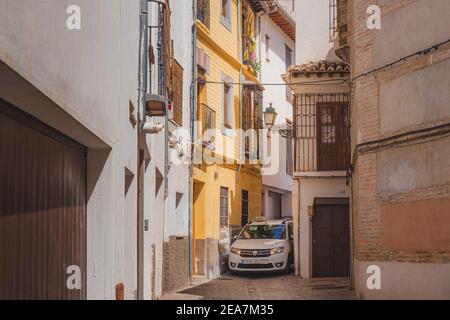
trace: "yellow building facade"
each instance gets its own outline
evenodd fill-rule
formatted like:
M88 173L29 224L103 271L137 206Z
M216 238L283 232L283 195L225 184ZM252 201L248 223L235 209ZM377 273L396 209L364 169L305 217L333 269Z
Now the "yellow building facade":
M261 214L261 199L262 185L261 168L258 163L250 164L242 162L244 138L237 132L245 126L243 116L243 102L246 89L242 83L251 84L260 87L251 64L243 64L245 40L243 45L243 30L252 30L242 25L247 22L244 17L250 16L255 22L254 13L246 1L232 0L199 0L197 7L197 57L196 118L197 122L195 142L196 156L194 171L192 232L193 237L192 266L194 275L204 275L210 279L226 271L227 256L230 240L246 222ZM255 35L251 34L252 43L256 42ZM255 114L260 112L262 108L258 108ZM252 63L256 70L258 64Z

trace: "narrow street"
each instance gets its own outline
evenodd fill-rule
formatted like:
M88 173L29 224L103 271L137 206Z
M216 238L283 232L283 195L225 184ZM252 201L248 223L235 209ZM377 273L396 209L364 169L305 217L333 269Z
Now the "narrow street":
M349 280L344 278L310 279L308 280L297 277L292 274L288 275L272 274L261 274L240 275L234 275L226 274L214 280L182 291L171 297L178 298L189 299L189 296L196 296L197 299L214 300L325 300L329 299L334 300L348 300L357 299L354 290L349 290ZM170 295L165 299L171 299Z
M196 315L219 303L204 300L253 300L258 301L301 300L450 300L450 0L85 0L63 1L0 0L0 300L197 300L176 315ZM257 306L239 315L263 315ZM296 317L304 311L293 302Z

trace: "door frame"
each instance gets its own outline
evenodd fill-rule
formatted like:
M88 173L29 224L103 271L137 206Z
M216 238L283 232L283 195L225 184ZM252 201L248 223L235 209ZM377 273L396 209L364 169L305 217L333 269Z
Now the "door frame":
M315 250L313 242L314 238L314 225L313 227L315 213L318 206L348 206L348 212L347 212L349 219L349 231L348 235L349 239L349 253L350 257L349 272L349 277L351 277L351 272L352 266L351 259L352 261L351 242L351 224L350 226L351 221L350 198L348 197L341 197L343 198L335 197L315 197L313 205L313 217L310 221L310 278L319 278L314 276L315 272L314 268L315 264Z

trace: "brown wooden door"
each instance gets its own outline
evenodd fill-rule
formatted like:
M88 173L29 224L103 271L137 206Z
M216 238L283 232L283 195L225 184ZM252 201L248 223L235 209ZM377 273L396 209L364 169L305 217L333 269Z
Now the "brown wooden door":
M86 159L85 149L73 141L20 111L0 100L0 299L85 299L86 293ZM69 290L67 284L69 276L66 272L69 266L79 266L81 289Z
M348 103L317 103L317 171L330 171L347 170L350 163L350 134L348 126Z
M348 277L350 273L350 248L349 205L341 202L342 200L334 204L330 200L329 203L317 204L314 208L314 216L312 224L313 254L313 277Z

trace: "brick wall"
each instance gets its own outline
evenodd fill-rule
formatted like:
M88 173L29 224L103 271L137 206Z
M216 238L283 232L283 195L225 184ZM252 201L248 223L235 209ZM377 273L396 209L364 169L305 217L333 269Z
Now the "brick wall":
M424 150L424 158L429 166L422 166L414 162L414 157L407 158L407 148L397 146L395 152L387 150L358 155L353 180L353 209L355 230L355 258L361 261L388 261L430 263L437 262L450 262L450 223L446 216L450 213L450 185L444 177L439 185L422 186L417 179L422 176L434 175L434 180L441 178L438 173L433 173L430 168L434 166L445 178L450 168L450 160L445 157L445 149L450 149L450 140L443 136L439 136L432 139L416 141L410 148L419 148ZM409 77L419 70L438 65L442 68L448 68L443 62L450 58L450 46L443 46L429 55L415 57L385 71L375 73L357 80L353 83L352 122L352 141L353 147L360 143L371 141L419 128L424 128L437 124L450 122L450 110L439 111L439 119L433 119L433 122L423 120L411 127L400 127L396 130L382 133L380 129L380 119L387 114L380 114L381 106L380 85L401 77ZM387 45L385 49L375 46L383 45L383 32L397 32L393 29L369 30L366 25L368 15L366 11L370 4L380 4L382 11L382 24L384 18L405 17L426 5L422 0L377 1L371 0L349 0L349 7L353 12L348 16L350 34L348 40L351 46L351 64L353 77L378 67L375 61L375 53L390 49ZM385 192L385 178L381 171L392 172L399 175L399 185L408 179L412 182L406 188L393 192ZM415 93L414 85L406 81L403 86L398 86L398 99ZM424 93L428 102L444 94L436 83L429 92ZM427 109L427 104L411 106L410 112L420 113ZM392 162L385 161L380 168L380 152L387 152L387 158L392 157ZM410 38L410 45L414 48L415 34L403 35ZM413 236L422 240L424 245L418 245L417 239L411 239L411 232L418 233ZM441 147L437 148L432 144L434 140L440 140ZM443 10L446 3L438 0ZM435 23L432 18L428 23ZM379 37L377 43L374 37ZM390 112L384 108L383 112ZM396 230L391 229L394 224Z

